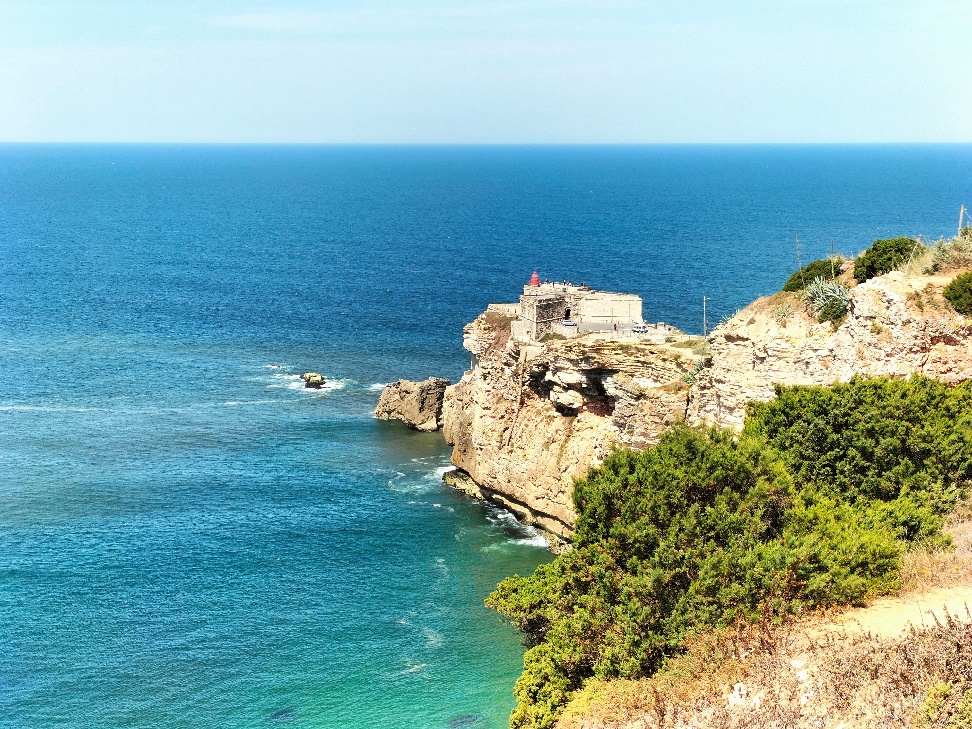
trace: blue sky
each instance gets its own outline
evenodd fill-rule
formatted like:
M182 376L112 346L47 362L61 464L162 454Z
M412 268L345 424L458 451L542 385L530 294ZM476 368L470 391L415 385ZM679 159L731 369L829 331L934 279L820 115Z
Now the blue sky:
M0 141L480 143L839 142L968 142L972 140L972 8L970 0L738 0L734 1L414 0L351 2L117 2L113 0L0 2Z

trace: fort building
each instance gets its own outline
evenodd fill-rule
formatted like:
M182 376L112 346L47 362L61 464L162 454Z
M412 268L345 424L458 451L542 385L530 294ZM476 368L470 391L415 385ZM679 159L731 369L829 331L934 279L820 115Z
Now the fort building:
M584 284L576 285L569 282L541 282L536 271L525 286L518 305L508 304L494 305L490 308L517 317L512 326L512 336L523 342L538 341L551 332L568 338L592 331L620 331L626 329L630 334L633 326L644 324L642 312L643 302L639 296L631 294L597 291Z

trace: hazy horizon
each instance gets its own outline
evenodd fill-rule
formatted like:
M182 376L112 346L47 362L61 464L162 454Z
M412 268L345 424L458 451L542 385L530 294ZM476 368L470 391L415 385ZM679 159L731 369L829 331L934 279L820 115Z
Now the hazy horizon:
M972 94L968 80L967 40L972 30L972 7L956 0L904 1L744 0L729 7L711 0L690 0L677 4L612 0L595 4L570 0L365 1L348 8L330 0L190 3L182 0L137 7L117 0L0 2L0 142L81 143L428 144L885 144L970 143Z

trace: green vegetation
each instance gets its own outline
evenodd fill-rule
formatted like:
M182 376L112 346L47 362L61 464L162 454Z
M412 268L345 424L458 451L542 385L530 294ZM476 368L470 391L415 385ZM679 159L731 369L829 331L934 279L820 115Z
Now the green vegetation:
M693 349L706 343L705 339L699 337L697 338L688 338L680 341L676 341L672 338L666 338L666 342L672 339L672 347L687 348Z
M944 297L951 303L957 312L966 315L972 315L972 273L966 273L955 278L944 288L943 293Z
M818 322L831 321L835 327L841 323L849 308L849 290L838 282L820 277L815 279L808 284L804 290L804 296L810 307L817 316Z
M834 279L840 272L840 268L845 259L838 257L813 261L790 276L782 288L783 292L795 292L802 291L813 279L822 278L829 280Z
M929 688L926 699L916 718L916 725L921 729L936 727L945 727L945 729L972 729L972 687L963 692L957 691L952 682L939 682L934 684ZM962 697L957 701L950 701L957 693ZM950 702L956 704L954 708L949 706Z
M960 236L954 238L938 240L932 244L923 258L921 272L925 274L931 274L954 268L962 268L972 266L972 228L965 228Z
M863 282L877 276L882 275L906 263L917 253L924 250L921 243L913 239L904 237L876 240L869 249L860 256L855 263L854 276L858 282Z
M787 302L776 307L774 311L773 316L778 326L785 326L787 320L792 314L792 308L791 304Z
M695 384L698 376L705 367L712 363L710 359L707 363L707 358L704 356L694 363L693 368L682 376L683 381L690 386Z
M570 696L588 678L636 678L652 674L695 634L742 620L793 613L821 605L856 602L897 588L900 555L911 543L942 542L941 525L972 477L972 389L966 385L952 388L924 378L907 381L857 379L831 388L778 388L774 402L751 405L743 432L737 439L727 432L677 426L666 433L658 445L642 452L616 451L575 485L574 500L578 515L572 550L528 576L505 579L486 601L525 633L524 673L517 682L511 727L550 728Z

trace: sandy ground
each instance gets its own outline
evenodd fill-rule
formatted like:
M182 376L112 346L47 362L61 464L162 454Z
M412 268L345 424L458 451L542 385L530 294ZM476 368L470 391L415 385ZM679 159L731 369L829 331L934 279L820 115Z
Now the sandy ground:
M876 600L868 607L851 610L841 615L831 623L817 627L818 635L830 632L853 634L869 633L876 636L894 638L914 627L919 629L944 622L946 612L952 616L967 621L972 621L972 586L941 588L922 593Z

